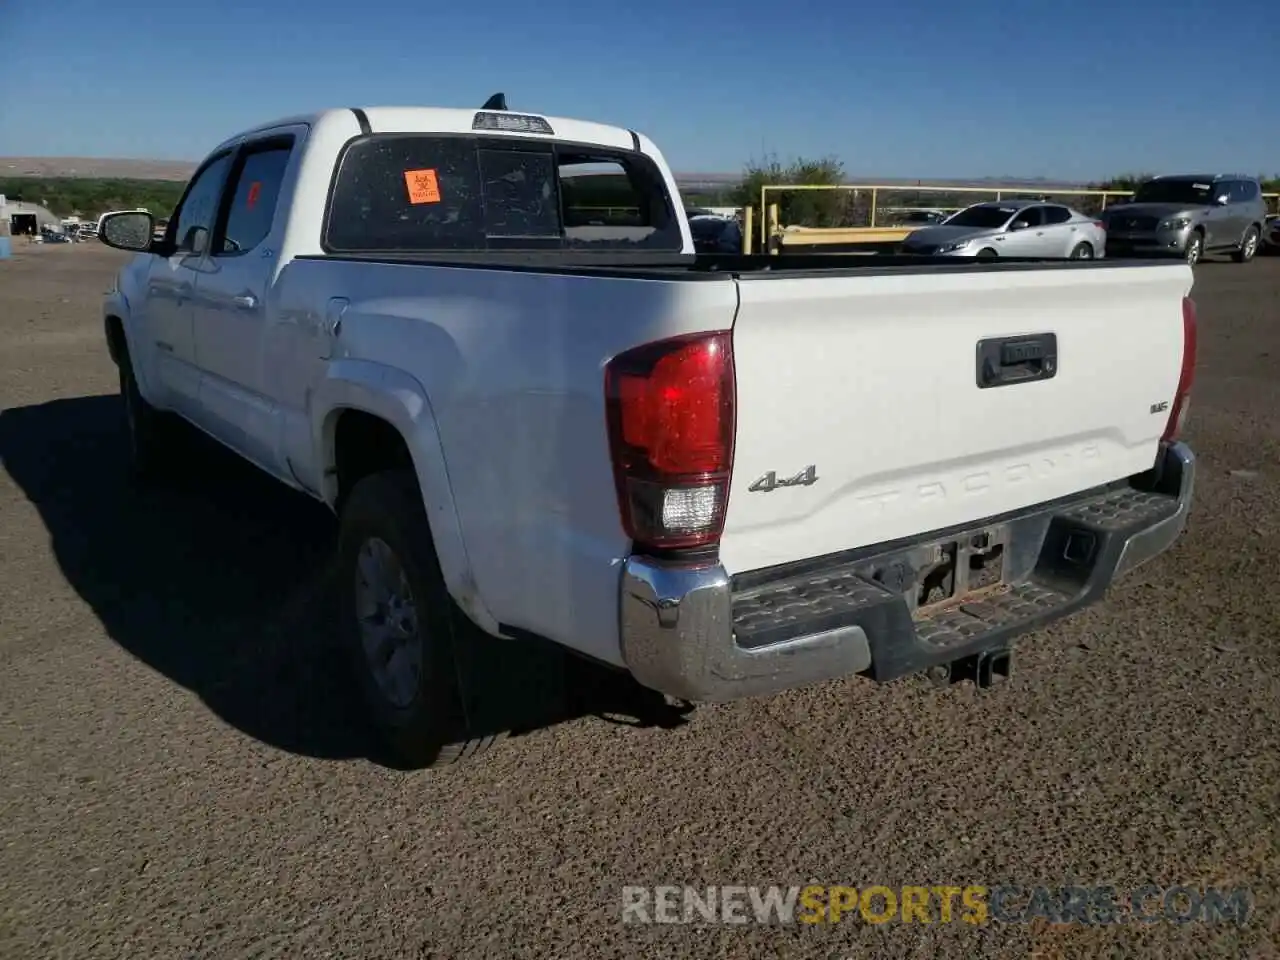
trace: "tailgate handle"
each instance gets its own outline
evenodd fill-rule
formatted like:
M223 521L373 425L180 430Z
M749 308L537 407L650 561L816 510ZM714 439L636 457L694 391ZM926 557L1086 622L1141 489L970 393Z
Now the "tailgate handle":
M1012 337L983 339L978 342L976 379L979 389L984 389L1049 379L1055 377L1057 370L1057 340L1054 332Z

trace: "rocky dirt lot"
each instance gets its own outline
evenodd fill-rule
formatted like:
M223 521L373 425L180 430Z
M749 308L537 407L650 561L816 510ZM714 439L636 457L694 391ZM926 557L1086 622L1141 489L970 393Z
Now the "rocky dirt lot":
M519 668L529 727L476 762L437 775L396 771L376 761L326 637L329 608L319 584L334 530L324 512L214 452L177 488L144 498L124 483L119 402L98 314L99 297L123 257L93 245L23 248L0 268L0 957L19 958L262 957L1026 957L1030 956L1277 957L1280 872L1280 595L1269 582L1280 548L1280 257L1197 267L1202 347L1189 438L1202 459L1190 530L1178 547L1118 586L1105 604L1021 642L1012 680L980 695L968 684L940 691L915 680L877 687L855 678L764 700L680 712L595 669ZM834 926L622 925L623 885L808 883L864 885L1027 884L1249 886L1254 901L1247 925L1162 922L1093 928L1010 923L869 924L852 914Z

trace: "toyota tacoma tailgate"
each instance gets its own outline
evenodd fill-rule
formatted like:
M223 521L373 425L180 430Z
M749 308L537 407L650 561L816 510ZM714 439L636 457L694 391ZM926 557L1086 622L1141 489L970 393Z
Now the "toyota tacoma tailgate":
M1175 404L1184 344L1183 302L1193 282L1186 265L1097 265L1082 269L1015 265L1002 269L861 272L857 275L743 274L739 281L740 304L733 330L737 420L733 472L719 555L728 573L734 574L918 535L1043 503L1151 469Z

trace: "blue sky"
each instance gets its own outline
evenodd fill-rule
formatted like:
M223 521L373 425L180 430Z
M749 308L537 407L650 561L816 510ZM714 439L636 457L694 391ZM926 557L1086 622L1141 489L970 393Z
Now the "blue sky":
M627 3L488 0L451 4L418 0L259 0L176 0L0 0L0 155L67 155L197 159L224 136L267 119L329 106L399 104L478 106L494 90L506 91L510 106L634 127L652 136L680 172L733 172L751 158L837 155L851 174L912 177L1030 176L1087 179L1130 170L1280 172L1280 9L1275 0L1164 0L957 0L842 2L816 0L633 0Z

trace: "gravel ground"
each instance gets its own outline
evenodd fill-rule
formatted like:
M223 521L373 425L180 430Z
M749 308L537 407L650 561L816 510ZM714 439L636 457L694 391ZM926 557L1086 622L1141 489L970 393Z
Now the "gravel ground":
M99 247L22 248L0 271L0 957L33 957L913 957L1042 956L1277 957L1280 867L1280 665L1275 638L1280 599L1260 578L1280 548L1280 258L1197 267L1202 346L1189 438L1202 460L1190 530L1178 547L1115 589L1106 603L1022 642L1012 680L979 696L968 684L939 692L915 680L879 687L854 679L760 700L678 713L592 668L573 673L574 698L551 696L522 666L530 727L474 763L438 774L404 773L377 763L324 637L327 607L314 592L334 531L324 513L224 456L181 487L144 501L123 484L118 400L97 314L99 296L122 257ZM1247 925L868 924L853 916L831 926L622 925L624 885L807 884L969 884L1248 885L1254 906Z

